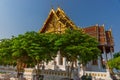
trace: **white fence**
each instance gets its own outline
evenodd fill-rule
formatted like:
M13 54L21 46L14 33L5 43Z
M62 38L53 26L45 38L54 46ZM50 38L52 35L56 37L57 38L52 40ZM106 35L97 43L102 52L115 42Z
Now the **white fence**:
M65 71L61 71L49 70L44 70L43 72L42 70L42 75L44 75L44 80L60 80L62 78L67 78L73 75L71 75L71 74Z
M12 73L16 72L16 68L12 66L0 66L0 72L1 72L5 73L3 72L8 73Z
M108 72L97 72L89 71L85 71L85 74L89 76L92 76L92 79L94 80L98 79L96 80L112 80Z
M54 70L41 70L40 74L44 76L44 80L60 80L62 78L66 78L70 77L73 78L74 77L73 74L69 74L71 73L64 71L62 71L58 70L60 71ZM92 80L98 80L96 79L107 80L112 80L110 77L110 76L109 72L97 72L89 71L85 71L85 74L89 76L89 75L92 76ZM31 68L25 68L24 71L25 69L23 76L25 78L28 80L33 80L34 79L35 80L34 77L36 74L36 73L35 69ZM0 72L1 72L5 73L3 72L7 73L11 73L14 75L12 76L16 75L12 73L17 73L16 72L16 68L11 66L7 67L9 66L6 67L4 66L0 66Z
M66 78L70 76L73 76L71 75L65 71L61 71L49 70L41 70L40 75L43 75L44 76L44 80L60 80L62 78ZM35 80L34 76L36 75L35 70L36 69L29 68L25 68L25 71L23 77L24 75L24 79L25 78L28 80Z

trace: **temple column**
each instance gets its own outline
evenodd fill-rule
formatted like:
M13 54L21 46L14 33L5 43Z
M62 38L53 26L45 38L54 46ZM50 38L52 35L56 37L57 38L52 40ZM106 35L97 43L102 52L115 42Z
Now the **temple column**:
M101 69L101 65L102 67L101 62L101 57L99 55L98 60L98 67L100 71Z
M111 59L113 58L113 49L114 48L110 47L110 51Z
M66 66L66 59L67 58L63 57L63 66Z
M107 62L107 55L106 50L104 45L103 48L103 52L102 56L105 62L106 60Z
M60 51L58 51L57 54L57 58L56 59L57 65L60 65Z
M80 66L80 62L81 61L77 60L77 66Z
M102 59L103 64L102 62L103 68L107 68L106 65L107 59L107 55L106 50L104 45L103 48L103 52L102 56L103 60Z

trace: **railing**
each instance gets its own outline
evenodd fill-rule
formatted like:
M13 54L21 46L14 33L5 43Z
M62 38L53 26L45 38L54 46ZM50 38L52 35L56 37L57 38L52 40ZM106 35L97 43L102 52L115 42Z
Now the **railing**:
M12 66L0 66L0 72L5 73L12 73L16 72L16 68Z
M42 70L41 74L46 75L53 75L58 76L62 76L66 77L70 75L70 74L65 71L61 71L49 70Z
M97 72L89 71L85 71L85 74L88 76L92 76L93 80L96 79L108 80L112 80L109 74L110 73L104 72Z
M44 70L40 73L43 75L44 75L44 80L59 80L63 78L68 78L73 75L71 75L71 74L65 71L61 71L51 70Z
M62 78L67 78L71 76L70 73L69 73L65 71L62 71L58 70L60 71L52 70L42 70L39 72L41 73L39 74L44 76L44 80L60 80ZM26 68L24 71L24 77L27 79L32 80L36 74L36 73L35 69L30 68Z
M44 80L60 80L58 79L64 78L73 77L73 74L68 73L70 72L59 70L60 71L56 70L42 70L39 72L41 73L39 74L44 76ZM97 72L89 71L85 71L85 74L89 76L92 76L93 80L96 79L111 80L110 77L109 73L107 72ZM23 76L24 77L27 79L28 78L30 80L32 80L34 75L36 75L36 70L32 68L25 68ZM3 72L8 73L15 73L16 72L16 68L12 67L6 67L0 66L0 72L1 72L5 73Z

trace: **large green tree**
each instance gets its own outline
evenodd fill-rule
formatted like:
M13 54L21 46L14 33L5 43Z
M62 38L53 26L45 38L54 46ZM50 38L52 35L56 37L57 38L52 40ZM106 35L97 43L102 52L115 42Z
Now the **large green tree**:
M54 43L57 38L58 37L54 34L39 33L33 32L29 32L25 34L26 38L29 38L26 40L30 40L28 42L29 46L27 46L28 55L31 57L35 64L37 64L37 68L38 66L37 70L37 74L39 74L39 70L38 69L40 66L39 67L40 63L43 68L44 66L43 62L50 62L48 61L53 60L56 55L57 51L54 47Z
M79 60L83 65L84 66L90 61L98 58L100 51L98 48L98 43L96 39L86 34L81 30L71 30L69 29L64 32L66 33L61 34L60 39L57 40L55 44L56 44L57 48L58 46L60 51L61 51L61 55L67 58L67 60L71 62L71 68L73 67L73 63L77 61L75 60Z
M57 52L55 48L54 47L54 43L57 38L56 34L52 34L38 33L33 31L31 32L26 32L26 33L22 35L18 35L17 37L13 38L12 45L13 52L12 56L13 56L19 60L17 61L22 61L22 63L26 63L27 64L31 63L32 64L37 65L37 71L36 69L38 76L39 74L39 69L40 65L39 67L40 63L42 67L42 62L45 61L43 62L47 62L53 59L54 59L55 56Z
M27 49L28 50L27 46L29 46L28 41L26 38L25 34L27 33L23 34L21 34L12 38L11 39L11 45L12 43L11 47L12 51L11 56L12 54L12 59L16 60L18 75L19 77L19 73L23 71L26 66L27 68L27 64L28 65L32 62L31 58L28 54L28 53Z
M5 39L1 40L0 45L0 59L3 60L4 58L4 64L7 63L11 63L11 61L15 63L16 65L17 63L17 69L18 73L22 71L20 70L23 70L26 65L32 65L30 64L37 65L42 64L42 61L47 62L55 58L57 51L57 47L56 49L54 44L55 42L58 38L57 34L53 34L47 33L49 34L43 33L39 33L32 31L30 32L26 32L25 34L21 34L17 36L15 36L9 39ZM38 65L37 67L39 67ZM11 60L8 60L9 59Z
M61 49L61 54L66 57L68 61L74 62L76 59L81 60L79 61L83 64L85 64L90 61L94 59L97 59L99 55L100 51L98 48L98 43L96 39L86 34L81 30L71 30L67 29L65 33L61 34L60 39L57 40L56 43L55 43L58 48L59 46L60 51Z
M76 62L77 58L84 66L88 62L94 59L98 59L97 58L100 52L98 48L97 49L98 44L97 40L95 38L91 37L83 32L82 30L66 30L65 33L60 34L46 33L38 33L33 31L31 32L27 32L24 34L19 35L10 39L2 40L0 44L0 59L3 59L2 55L3 57L4 55L4 59L7 59L8 55L11 60L8 60L9 64L12 60L14 62L17 64L18 68L18 69L22 69L21 68L22 63L27 64L33 64L35 65L42 64L42 60L43 61L47 62L54 59L56 55L57 51L60 51L62 56L66 57L68 61L70 61L72 64L73 67L73 63Z

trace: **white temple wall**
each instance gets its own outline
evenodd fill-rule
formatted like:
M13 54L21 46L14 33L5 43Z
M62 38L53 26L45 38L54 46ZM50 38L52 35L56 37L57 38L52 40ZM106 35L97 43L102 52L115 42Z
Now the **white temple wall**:
M113 54L111 53L107 53L107 59L109 60L113 58Z
M105 62L106 60L106 54L102 54L102 57Z

